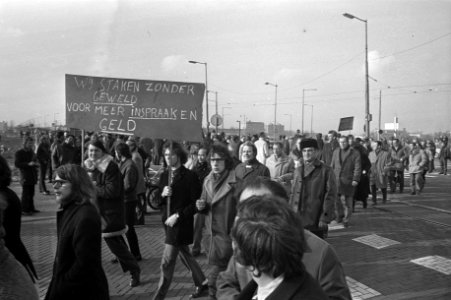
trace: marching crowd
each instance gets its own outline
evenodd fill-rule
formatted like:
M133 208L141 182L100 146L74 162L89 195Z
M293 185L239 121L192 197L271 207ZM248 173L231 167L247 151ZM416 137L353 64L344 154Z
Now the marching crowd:
M192 298L207 296L211 299L351 299L342 266L334 250L326 241L329 225L359 226L351 223L356 201L360 201L365 209L369 196L373 205L378 205L378 190L383 204L387 202L389 193L404 192L404 172L410 173L410 194L419 195L423 192L427 173L435 170L434 157L440 160L440 174L447 174L447 160L451 158L450 148L446 135L438 141L402 140L395 138L376 140L343 135L331 130L324 139L320 133L314 137L295 136L291 139L283 137L271 144L264 135L243 137L218 135L208 136L203 143L190 143L92 133L82 139L60 131L54 136L43 134L37 137L38 144L32 136L25 136L22 149L16 152L14 164L20 171L21 199L10 189L11 171L5 159L0 157L0 269L12 272L0 272L0 282L4 283L0 293L10 293L12 299L39 299L33 285L38 275L20 237L20 216L39 213L34 204L35 185L39 182L39 192L50 196L45 179L51 182L59 209L56 216L57 244L52 277L45 299L109 299L108 282L102 267L101 244L102 238L114 256L111 262L119 264L124 273L130 272L130 287L141 285L141 255L138 236L133 226L142 224L146 206L146 171L150 166L162 165L154 198L160 207L165 237L160 267L160 277L153 299L164 299L171 285L178 256L190 272L195 286ZM203 251L208 255L209 275L205 275L196 259Z

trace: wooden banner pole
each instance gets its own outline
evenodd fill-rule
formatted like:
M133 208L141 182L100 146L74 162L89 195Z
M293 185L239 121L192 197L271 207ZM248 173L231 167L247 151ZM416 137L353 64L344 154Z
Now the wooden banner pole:
M169 149L170 151L168 171L168 186L172 188L171 186L173 181L172 159L173 153L173 141L171 138L170 143L170 147ZM168 196L167 199L167 218L169 218L170 217L171 197L172 196Z

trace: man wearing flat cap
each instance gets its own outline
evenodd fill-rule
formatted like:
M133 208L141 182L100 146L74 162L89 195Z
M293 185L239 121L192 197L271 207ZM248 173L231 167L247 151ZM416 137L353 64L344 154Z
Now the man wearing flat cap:
M318 144L316 140L310 138L301 140L301 145L302 159L299 166L295 169L294 174L293 186L291 195L290 202L294 210L298 212L303 220L304 228L310 231L323 239L327 237L328 225L334 218L334 205L337 192L336 180L332 168L317 158Z

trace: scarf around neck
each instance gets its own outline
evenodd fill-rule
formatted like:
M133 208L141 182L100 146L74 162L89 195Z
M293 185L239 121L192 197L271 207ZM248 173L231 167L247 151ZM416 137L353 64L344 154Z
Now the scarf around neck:
M105 172L110 162L113 161L113 157L110 155L106 154L100 158L96 160L93 160L89 158L84 161L84 165L87 170L92 172L96 169L103 173Z

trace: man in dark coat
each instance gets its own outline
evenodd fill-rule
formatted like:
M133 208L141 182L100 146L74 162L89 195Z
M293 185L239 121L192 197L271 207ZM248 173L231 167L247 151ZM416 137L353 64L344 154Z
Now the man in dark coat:
M26 215L30 215L40 211L35 208L34 203L35 185L37 182L37 169L39 165L37 161L35 153L33 151L33 138L29 137L24 137L23 148L17 151L15 155L15 165L20 171L20 180L23 189L22 194L22 212Z
M238 180L242 181L242 184L247 181L249 181L259 176L266 177L270 178L270 172L268 168L264 165L259 162L256 158L257 150L256 146L250 142L243 143L242 157L242 161L235 169L236 176Z
M318 145L316 140L312 139L304 139L301 143L301 149L303 158L300 166L295 169L294 178L294 183L290 203L295 211L299 213L304 224L304 228L324 239L327 235L328 225L334 218L334 205L337 194L336 181L332 169L319 160L317 158Z
M195 201L200 198L201 190L201 185L198 178L195 173L185 168L184 165L187 160L187 155L180 144L172 141L172 148L170 142L164 145L164 152L165 163L168 167L161 176L159 185L159 189L162 200L163 208L162 220L164 224L165 234L165 245L160 266L161 272L158 287L154 295L153 299L164 299L170 286L173 276L176 260L179 252L184 263L191 272L196 288L191 297L196 298L203 296L208 289L207 281L199 265L190 252L188 245L192 244L193 240L193 216L195 212Z
M320 154L318 155L320 160L322 160L325 164L330 166L331 164L333 153L339 146L337 139L338 135L336 131L332 130L328 132L328 142L323 145L323 148Z
M124 191L125 213L125 222L128 227L126 235L131 252L135 257L137 261L143 260L140 252L138 238L134 226L136 222L136 210L138 201L137 192L137 188L139 172L137 166L132 159L129 147L124 143L115 145L115 152L116 158L119 162L119 167L122 175Z
M336 201L336 217L340 218L343 213L343 225L347 228L352 214L352 207L355 190L355 187L359 184L361 173L361 164L360 155L358 151L350 147L347 137L344 136L339 138L339 148L334 151L332 158L331 166L334 172L336 178L338 189L338 195L339 201ZM339 223L342 220L338 219Z

